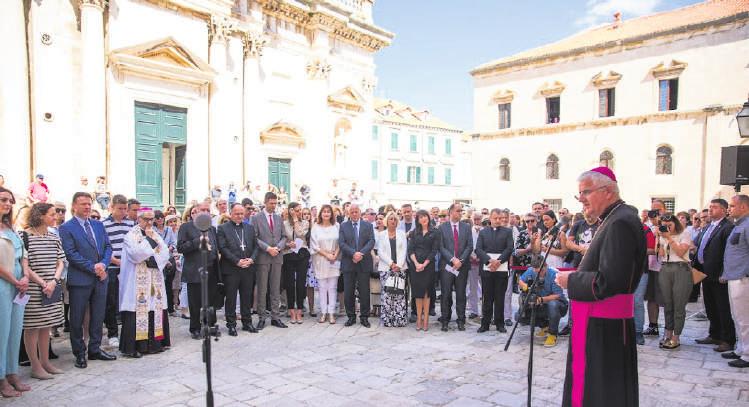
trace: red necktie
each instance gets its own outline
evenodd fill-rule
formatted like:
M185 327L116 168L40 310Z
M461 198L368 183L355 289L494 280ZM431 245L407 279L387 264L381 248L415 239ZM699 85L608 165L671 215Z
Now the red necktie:
M458 258L458 234L457 225L453 225L453 229L454 249L454 257L457 258Z
M272 214L269 214L269 227L271 232L273 233L273 229L274 229L273 223Z

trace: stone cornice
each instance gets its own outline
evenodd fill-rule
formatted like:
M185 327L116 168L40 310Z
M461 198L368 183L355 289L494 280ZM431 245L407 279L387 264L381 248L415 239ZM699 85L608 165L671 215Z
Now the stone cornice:
M102 11L105 9L108 4L108 0L79 0L79 4L81 8L85 6L92 6L98 8Z
M600 119L584 122L552 124L534 127L512 128L491 132L470 134L473 141L483 141L516 137L535 136L564 133L583 130L591 130L612 127L641 125L649 123L666 122L682 120L690 120L719 114L734 115L741 109L742 105L736 105L707 107L703 109L683 111L674 111L662 112L626 117L620 117Z
M599 88L610 88L615 87L617 83L622 79L622 75L618 73L613 71L609 71L606 75L602 71L591 78L591 83L594 87Z
M279 122L272 125L267 129L261 132L259 137L262 144L270 143L275 144L290 145L299 148L305 148L306 143L304 138L296 127L290 124L282 122Z
M654 78L659 79L670 79L678 77L683 71L687 67L687 63L682 62L674 60L671 60L670 65L666 66L663 62L650 69Z
M424 125L419 125L409 124L398 121L394 121L380 118L376 118L373 123L380 125L384 125L396 127L407 127L421 130L434 131L442 133L447 133L460 134L464 132L461 130L453 129Z
M687 25L664 31L650 33L619 40L606 42L594 45L540 55L503 61L471 70L470 75L474 77L482 77L495 75L527 69L557 64L589 56L598 56L626 51L651 45L653 40L677 40L690 38L696 35L703 35L733 29L740 25L749 24L749 10L734 15L710 21Z
M542 85L538 92L541 95L546 98L560 96L564 90L566 86L562 83L558 81L551 82L553 83L546 82Z
M513 91L506 89L501 89L493 94L491 100L491 104L502 104L511 103L514 98L515 94Z
M228 16L232 16L232 9L234 5L234 0L143 0L157 6L198 16L209 22L211 15Z

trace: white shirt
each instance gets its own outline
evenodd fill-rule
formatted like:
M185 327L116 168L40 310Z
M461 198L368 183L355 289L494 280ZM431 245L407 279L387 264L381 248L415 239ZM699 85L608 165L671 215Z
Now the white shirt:
M660 236L660 244L665 252L663 256L659 256L662 262L689 262L689 250L686 250L682 256L678 256L673 248L674 247L668 247L668 240ZM682 233L677 236L672 237L674 242L680 244L685 244L683 243L691 244L691 237L687 231L683 231Z

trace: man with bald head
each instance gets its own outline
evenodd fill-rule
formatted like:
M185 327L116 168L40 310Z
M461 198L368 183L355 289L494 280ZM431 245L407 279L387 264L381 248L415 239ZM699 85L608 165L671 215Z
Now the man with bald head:
M344 290L345 306L348 319L344 326L349 327L356 323L355 300L355 289L357 284L360 303L360 322L363 327L370 328L368 320L370 305L369 277L373 267L373 261L371 253L375 245L373 225L361 219L361 210L358 204L354 203L349 206L349 219L341 224L339 235L339 245L342 253L341 260L341 268L344 280Z

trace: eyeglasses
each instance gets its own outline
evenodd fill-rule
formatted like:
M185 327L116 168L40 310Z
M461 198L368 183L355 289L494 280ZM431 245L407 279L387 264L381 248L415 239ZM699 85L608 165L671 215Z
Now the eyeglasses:
M92 215L94 216L90 216L91 219L96 220L100 220L101 217L96 215Z
M56 208L56 213L60 214L64 214L66 213L66 209Z
M141 217L143 218L140 218L144 221L149 222L149 223L154 221L154 218Z
M448 216L446 215L441 215L443 214L439 215L439 218L445 218Z
M538 221L535 219L527 219L526 218L525 223L535 223Z
M669 222L674 220L674 216L670 214L666 214L668 215L662 215L660 218L661 221L665 222Z
M586 189L582 191L581 190L578 196L577 194L574 198L579 201L579 200L588 196L594 192L598 190L606 188L608 186L602 186L596 188L590 189Z

